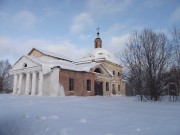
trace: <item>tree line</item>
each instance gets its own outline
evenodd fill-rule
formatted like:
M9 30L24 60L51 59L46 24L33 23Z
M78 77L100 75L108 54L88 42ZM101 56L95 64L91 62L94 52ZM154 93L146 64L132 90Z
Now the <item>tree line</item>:
M12 82L12 78L13 79L11 75L10 77L9 71L11 67L11 65L8 60L0 60L0 93L7 93L12 92L12 84L13 86Z
M171 29L168 35L162 32L158 32L154 30L146 28L140 31L136 31L132 33L127 41L126 46L122 53L119 55L124 67L125 72L124 77L127 83L128 92L134 95L140 95L142 101L144 96L150 100L158 101L161 96L170 94L173 95L180 95L180 26L174 25Z

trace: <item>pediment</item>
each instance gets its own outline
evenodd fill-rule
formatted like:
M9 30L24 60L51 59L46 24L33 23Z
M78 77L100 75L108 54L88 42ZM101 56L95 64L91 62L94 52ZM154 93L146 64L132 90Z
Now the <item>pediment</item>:
M112 76L112 74L109 70L105 68L106 67L101 64L100 64L96 66L91 69L91 72L93 72L97 74L98 75L108 76Z
M27 56L23 56L11 67L11 71L19 70L23 69L27 68L25 69L29 68L38 67L42 65L34 61L28 57Z

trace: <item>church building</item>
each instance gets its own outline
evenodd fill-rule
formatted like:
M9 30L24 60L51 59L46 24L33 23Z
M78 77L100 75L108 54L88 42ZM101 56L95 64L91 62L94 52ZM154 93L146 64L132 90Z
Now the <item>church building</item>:
M126 95L125 82L122 78L122 67L116 59L106 50L102 48L102 41L100 37L98 31L97 37L94 41L94 47L93 51L89 53L77 62L76 62L71 59L64 56L40 49L34 48L26 55L24 55L11 67L10 74L14 76L13 94L22 95L33 95L56 96L68 96L72 95L77 96L93 96L97 95L106 96L114 94L118 94L124 96Z

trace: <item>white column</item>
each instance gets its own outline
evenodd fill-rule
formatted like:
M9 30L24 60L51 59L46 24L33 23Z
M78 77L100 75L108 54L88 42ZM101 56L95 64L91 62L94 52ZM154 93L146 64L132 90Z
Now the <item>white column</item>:
M26 74L26 78L25 91L25 95L28 95L29 94L30 82L30 73L28 73Z
M22 91L22 81L23 75L21 73L19 76L18 89L17 94L20 95L21 95Z
M14 78L13 90L13 94L16 94L17 92L17 83L18 75L16 74L15 73Z
M39 82L38 95L43 95L43 72L41 70L39 73Z
M33 72L32 77L32 86L31 95L35 95L36 93L36 72Z

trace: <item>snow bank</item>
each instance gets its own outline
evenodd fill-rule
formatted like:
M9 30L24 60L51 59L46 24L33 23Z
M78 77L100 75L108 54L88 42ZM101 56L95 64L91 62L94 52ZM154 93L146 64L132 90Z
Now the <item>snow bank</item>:
M180 135L180 119L179 115L180 109L180 102L145 102L135 101L134 97L130 98L118 96L106 97L94 96L96 97L77 97L73 96L67 97L24 96L16 96L9 94L1 94L0 97L0 135Z

